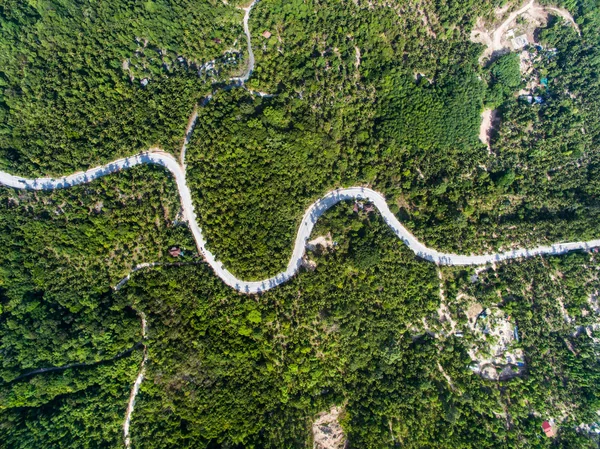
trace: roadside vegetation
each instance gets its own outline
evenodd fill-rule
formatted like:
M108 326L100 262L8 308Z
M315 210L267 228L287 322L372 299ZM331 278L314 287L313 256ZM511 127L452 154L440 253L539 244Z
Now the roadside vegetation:
M16 447L59 441L62 446L98 447L119 445L128 392L140 367L141 347L113 361L114 354L141 341L140 321L134 312L146 314L148 326L146 376L137 399L131 426L132 447L303 447L311 439L311 422L321 411L344 405L341 423L350 443L365 448L396 447L548 447L539 427L546 417L561 418L558 439L562 447L592 448L597 442L575 429L580 423L592 424L598 404L596 345L585 331L573 336L578 326L588 326L598 318L586 297L599 289L596 262L589 254L516 262L480 273L478 284L470 281L472 270L444 268L444 292L449 312L460 327L462 296L466 294L487 306L499 303L518 322L527 368L523 375L506 382L488 382L470 371L469 333L462 338L444 332L438 314L440 299L436 265L420 260L400 242L376 212L347 203L336 206L319 220L313 236L329 236L307 253L306 270L282 286L261 295L241 295L223 284L204 263L140 271L117 293L106 288L111 279L102 269L82 270L69 279L71 317L62 313L60 318L38 313L64 299L48 283L32 288L25 283L20 297L10 282L2 291L3 350L16 341L27 369L88 359L92 366L38 374L9 381L24 370L20 358L3 359L5 381L0 388L3 437ZM127 196L138 178L126 179L137 173L147 180L153 170L146 167L107 179L45 196L74 195L70 201L77 204L82 197L73 190L92 188L108 210L111 197ZM60 282L72 266L64 258L49 266L39 258L35 264L24 264L24 274L44 268L48 277ZM32 331L52 323L77 322L77 328L54 327L53 339ZM50 214L44 234L58 236L62 221ZM98 255L86 251L78 259L92 268ZM52 212L56 205L42 198L30 203ZM169 226L153 231L171 246ZM575 320L566 326L558 297ZM6 228L7 241L18 239L19 228ZM30 307L36 322L13 311ZM147 201L146 220L154 223L156 213ZM85 225L85 220L70 227L75 236ZM74 281L91 272L97 273L83 284ZM32 245L29 258L45 252ZM45 345L57 358L43 358ZM564 376L568 383L548 379L550 375ZM104 295L87 294L88 285ZM26 290L38 292L35 304ZM551 397L546 392L548 381L554 386ZM145 184L141 188L155 189L161 184ZM105 344L86 345L86 339ZM136 208L137 223L144 217ZM83 205L89 218L95 213Z
M89 184L51 192L24 192L0 188L0 244L3 249L0 255L0 348L2 355L0 363L0 378L4 383L36 368L61 366L73 363L92 363L109 359L133 346L139 339L139 318L128 304L117 301L111 288L139 262L173 262L167 251L174 244L188 250L190 262L195 251L195 245L186 227L176 223L179 210L178 196L174 183L163 170L151 167L139 167L128 171L97 180Z
M219 1L124 1L70 1L5 2L0 5L0 135L0 169L26 175L60 175L103 163L157 146L176 154L182 143L187 119L197 102L211 90L211 84L239 68L218 63L213 71L201 70L205 63L222 57L238 41L240 50L245 48L240 11Z
M594 448L599 442L574 429L582 423L594 424L599 401L597 346L585 332L573 336L577 326L596 322L598 317L585 298L599 288L596 260L588 254L511 263L481 273L477 284L470 283L471 270L445 269L447 300L456 322L463 322L459 293L468 294L485 305L500 303L518 325L528 368L522 376L503 382L487 381L470 371L469 338L438 332L438 281L435 266L418 260L395 237L376 213L354 212L351 204L342 204L326 214L314 235L331 235L335 245L318 247L307 255L315 264L285 285L258 296L243 296L222 285L204 265L140 273L120 292L147 314L150 331L147 377L141 388L132 423L132 445L139 447L304 447L310 439L310 425L319 412L344 404L342 424L352 447L377 448L523 447L534 448L551 447L540 426L545 419L561 418L556 444L566 448ZM561 297L569 311L585 307L589 314L565 325L557 299ZM563 278L551 280L559 271ZM529 284L542 284L530 291Z
M445 26L434 28L437 38L424 32L418 11L398 17L394 9L382 6L363 11L360 3L310 5L303 2L263 2L256 6L251 20L257 67L247 86L276 95L270 98L259 98L238 90L217 93L213 101L199 111L199 121L188 152L188 179L210 249L239 277L258 280L282 270L288 259L292 240L305 207L330 188L362 184L383 192L403 223L428 246L459 253L480 253L568 240L586 240L597 234L598 123L598 27L582 26L582 36L561 19L552 20L539 34L542 51L530 46L537 83L544 78L549 85L536 87L533 105L517 95L525 87L517 53L509 53L482 67L478 61L482 46L468 41L468 32L477 16L486 16L488 6L473 6L468 13L444 18ZM477 139L484 107L496 108L496 124L491 133L490 151ZM584 23L600 23L597 10L574 9ZM291 13L304 17L301 26L290 17ZM260 34L265 29L273 34L267 39ZM344 21L350 15L358 20Z
M600 387L598 359L598 254L589 252L506 263L481 269L439 268L414 256L367 204L339 204L321 218L314 231L315 245L307 254L299 275L262 295L242 295L222 283L196 255L195 243L182 220L175 183L158 167L139 167L83 185L45 193L0 188L0 440L9 447L121 447L126 405L142 359L140 313L148 318L146 371L131 422L132 448L273 448L310 446L312 421L321 413L341 406L340 423L352 448L596 448ZM187 178L209 248L238 277L257 280L278 272L287 264L299 219L307 206L332 187L364 184L385 193L391 209L427 247L470 254L557 241L599 238L599 10L589 2L565 1L580 26L581 36L561 19L538 31L542 49L531 48L535 101L518 93L528 85L515 54L500 55L480 66L481 45L469 42L469 31L479 16L492 20L499 2L432 2L260 0L250 21L257 68L246 87L274 95L265 98L241 89L219 90L199 112L187 157ZM24 175L63 174L158 146L177 155L193 106L219 82L241 71L245 44L239 8L247 2L61 2L51 1L0 3L0 169ZM473 372L470 350L477 341L469 332L465 310L470 303L498 309L516 325L525 365L508 381L488 381ZM482 109L495 107L499 122L491 133L490 152L478 138ZM133 267L146 261L166 265L136 272L120 291L112 289ZM547 440L540 426L545 419L556 423L557 438ZM32 373L44 367L65 369Z

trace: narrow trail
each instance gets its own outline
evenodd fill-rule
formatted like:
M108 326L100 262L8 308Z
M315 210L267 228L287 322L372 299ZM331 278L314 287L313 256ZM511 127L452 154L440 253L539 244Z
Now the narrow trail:
M168 267L192 265L198 265L204 263L202 262L190 261L192 262L164 262L142 263L137 265L130 270L128 274L119 281L113 288L114 291L118 291L130 280L132 275L138 271L159 266L162 267Z
M467 255L444 253L425 246L404 227L390 210L383 195L367 187L356 187L342 188L331 191L311 205L306 211L299 226L291 255L286 270L270 278L259 281L246 281L239 279L224 267L207 247L207 243L197 220L193 205L191 194L186 182L185 170L172 155L162 152L143 152L135 156L120 159L105 165L57 179L51 178L28 179L0 172L0 184L19 189L50 190L82 184L121 170L144 164L161 165L171 172L177 185L185 218L188 222L199 252L214 271L226 284L242 293L251 294L267 291L287 281L297 273L301 265L307 242L318 218L337 203L344 201L361 200L370 201L377 208L392 231L420 258L442 265L454 265L458 266L479 265L513 259L543 255L555 255L577 250L586 250L600 245L600 239L583 242L558 243L548 246L541 246L533 248L522 248L504 252L479 255Z
M581 32L579 26L575 21L573 17L570 13L570 12L563 8L561 8L546 6L548 7L544 7L549 11L554 12L567 21L573 26L577 33L580 38L581 36Z
M193 109L188 121L178 163L172 156L157 149L151 149L147 152L131 157L123 158L100 167L59 178L46 178L28 179L0 172L0 184L17 189L38 190L49 190L64 188L89 182L100 177L142 164L162 165L172 173L176 180L184 213L184 219L189 222L197 245L200 252L207 261L212 261L213 267L217 263L213 255L205 249L205 241L197 224L190 193L185 180L186 167L185 160L187 149L190 143L198 117L198 104ZM248 7L244 8L243 26L247 41L248 57L248 64L244 73L239 77L231 78L229 84L220 89L227 90L240 87L248 90L250 94L262 97L271 97L271 94L246 89L245 83L251 75L255 64L255 60L251 42L249 23L250 12L259 0L254 0ZM131 448L130 426L136 398L144 378L147 359L147 346L143 342L143 357L139 372L133 385L126 410L123 426L124 445L127 449ZM182 265L178 263L171 264L153 263L142 263L133 268L113 289L117 291L128 282L132 274L140 270L161 265ZM20 376L16 380L36 374L41 373L64 370L70 368L88 366L82 362L61 367L41 368ZM144 312L139 312L142 326L142 339L146 338L147 321ZM199 102L199 106L204 106L213 98L214 91ZM116 357L121 357L139 346L139 343L135 347Z
M132 268L130 272L116 284L113 288L115 291L119 291L129 280L134 273L143 269L147 268L151 268L157 266L161 266L165 264L158 262L152 263L143 263L139 264Z
M243 26L244 32L246 36L248 57L248 63L246 68L242 75L238 77L229 78L229 84L221 87L217 90L229 90L235 88L243 88L253 95L265 98L273 97L273 95L268 93L246 89L245 82L250 78L255 66L255 59L252 47L251 36L249 24L250 13L259 0L254 0L247 8L239 8L244 11ZM180 153L180 163L184 173L186 168L185 160L187 149L191 140L198 116L198 106L195 106L188 120L188 124L185 132L184 141ZM209 103L216 91L216 90L200 100L199 105L203 107Z
M250 13L252 9L256 4L260 0L253 0L251 4L247 7L241 9L245 11L243 22L244 33L246 34L247 42L248 60L248 64L246 70L242 76L236 78L232 78L232 81L236 81L242 84L246 82L249 78L253 72L255 63L255 59L251 43L251 35L249 27L249 21Z
M141 363L140 370L132 388L126 411L123 427L124 444L127 449L130 449L131 445L130 430L130 425L131 419L134 409L135 401L145 374L145 366L147 359L147 347L144 343L143 348L143 358ZM142 338L146 340L147 324L145 314L142 312L139 313L142 327Z

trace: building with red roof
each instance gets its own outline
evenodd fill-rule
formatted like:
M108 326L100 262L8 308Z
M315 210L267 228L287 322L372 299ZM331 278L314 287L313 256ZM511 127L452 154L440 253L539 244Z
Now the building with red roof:
M551 438L555 436L556 434L554 426L547 421L544 421L542 424L542 428L544 431L547 437Z

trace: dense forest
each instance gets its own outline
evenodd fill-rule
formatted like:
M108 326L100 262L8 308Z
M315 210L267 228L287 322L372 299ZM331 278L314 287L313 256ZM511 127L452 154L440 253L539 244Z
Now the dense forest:
M247 86L274 94L263 99L238 90L220 92L199 113L199 120L187 156L189 182L209 245L230 270L246 278L259 278L276 273L286 265L293 236L304 208L330 188L361 184L383 191L402 222L426 244L442 250L469 253L566 240L590 239L597 234L598 122L596 112L600 88L598 78L599 9L586 4L572 10L580 24L581 36L568 24L550 15L548 26L537 33L542 50L531 47L534 74L549 80L549 87L536 90L542 103L529 104L516 96L526 83L519 72L519 54L510 53L480 66L481 44L470 43L468 32L477 17L489 15L492 4L473 5L464 12L443 16L443 6L429 17L440 15L432 34L424 31L418 12L406 7L400 17L395 9L382 6L363 10L361 3L318 2L261 2L253 9L253 39L258 64ZM495 108L499 123L493 128L489 152L477 137L483 107ZM268 29L273 35L267 40L259 33ZM290 17L304 17L301 25Z
M172 2L164 0L150 1L50 1L24 2L8 0L0 2L0 168L23 174L62 174L102 163L156 146L175 152L181 145L186 124L196 102L210 91L210 82L200 69L204 63L220 57L233 46L245 47L240 11L217 0Z
M28 381L17 381L1 387L0 414L2 422L0 426L3 447L12 448L33 448L46 447L77 448L111 448L122 447L122 425L126 403L141 360L141 352L137 351L129 357L88 368L81 368L36 376Z
M600 258L593 251L472 268L437 267L414 256L367 205L340 204L321 217L312 237L331 235L331 244L308 251L301 272L288 283L260 295L241 295L222 283L200 257L180 210L176 186L165 169L140 166L84 185L47 193L0 188L0 439L5 447L123 447L123 422L131 389L146 353L145 373L132 419L132 448L311 448L315 416L336 406L342 410L340 420L350 448L597 448L600 401L598 308ZM565 240L598 238L600 8L596 0L558 1L573 14L579 29L552 14L529 49L532 76L541 81L528 102L519 55L511 52L479 61L484 47L469 39L479 17L497 25L496 9L507 2L280 0L259 0L249 22L257 65L245 88L222 89L248 62L242 20L244 1L0 1L0 169L21 175L64 174L154 147L179 155L190 113L198 106L198 118L187 153L187 178L209 248L236 276L258 280L285 267L300 218L306 207L330 188L364 184L384 193L394 214L429 247L466 253ZM473 372L473 349L482 338L468 326L467 304L502 310L518 328L516 347L524 352L524 367L507 380L489 380ZM489 148L478 139L482 110L496 110ZM119 290L114 287L140 263L158 264L135 273ZM557 437L546 439L541 426L546 419L555 423ZM179 257L168 253L172 246L184 250ZM146 336L142 334L141 316L147 319Z
M122 438L121 428L128 395L141 360L141 335L136 313L146 314L148 362L132 421L132 446L149 448L305 447L311 442L311 419L334 404L344 408L342 423L351 447L372 448L395 447L490 447L541 448L545 447L594 448L598 443L579 426L594 423L599 403L597 344L582 328L598 321L591 299L600 289L597 255L584 253L503 264L480 272L474 283L471 269L442 268L447 309L465 335L447 332L438 314L441 299L437 267L414 256L391 232L378 214L343 203L327 213L315 228L314 236L331 234L334 247L318 247L307 254L310 266L287 284L261 295L241 295L223 284L204 263L167 266L139 272L117 293L106 288L98 308L109 310L122 321L109 326L110 314L100 318L115 334L105 336L113 344L86 348L87 359L63 349L65 357L49 360L39 356L35 368L84 361L89 364L52 372L28 374L35 366L21 367L15 359L5 361L5 379L0 388L3 441L11 447L33 447L54 442L62 447L118 447ZM512 315L519 327L527 368L523 376L500 382L484 380L469 370L471 337L464 325L465 295L488 307L495 303ZM38 292L52 288L27 284L17 293L13 288L9 302L3 290L3 324L23 322L12 310L30 305L32 292L37 290L41 303L34 310L51 307L63 299ZM40 195L35 203L48 235L61 229L61 219L54 216L56 194L70 195L71 190ZM111 188L102 193L101 187L113 186L124 194L134 189L136 179L114 178L89 184L109 214ZM78 329L62 328L57 336L66 342L94 329L94 311L72 311L72 321L83 321ZM41 349L47 336L28 334L28 328L3 327L3 342L36 341ZM551 417L558 421L558 436L553 441L542 436L541 422ZM154 231L165 244L176 236L167 223ZM83 209L71 238L87 236ZM63 258L47 269L58 277L71 265ZM91 265L100 257L88 245L80 260ZM98 289L112 282L108 274L87 281ZM156 212L150 209L137 217L154 225ZM140 188L170 188L158 178ZM38 267L23 263L22 273L31 277ZM126 232L115 240L116 247L127 247ZM50 250L57 251L67 242L49 241ZM83 298L87 290L75 283L73 293ZM82 207L90 220L98 214L87 205ZM7 228L7 237L17 239L19 230ZM39 315L40 322L50 322L50 316ZM186 242L183 234L175 242Z
M154 168L137 168L79 187L47 193L21 192L5 189L0 190L0 240L3 250L0 256L0 297L2 301L0 311L1 358L0 379L9 381L33 369L48 366L60 366L72 363L89 363L107 359L133 346L139 338L139 318L127 303L118 302L112 293L112 287L139 262L175 262L168 254L168 248L176 244L189 250L190 257L195 253L195 245L184 225L177 223L179 205L174 184L164 171Z
M224 288L203 267L143 273L123 291L133 301L146 301L149 320L149 382L143 384L134 421L134 440L139 447L303 447L310 434L311 418L334 404L345 406L344 425L351 447L372 448L395 447L524 447L550 447L551 442L540 435L543 418L563 416L557 442L559 448L595 448L598 442L575 430L581 423L594 423L599 404L597 346L585 332L572 336L577 328L598 319L588 303L586 296L598 291L597 261L586 254L508 264L481 273L477 285L469 281L470 270L444 270L449 309L457 321L462 321L458 298L466 293L486 305L494 301L510 311L520 328L528 369L526 375L506 382L485 381L469 371L468 339L424 329L424 323L436 323L439 300L436 267L415 259L395 237L376 214L354 213L351 205L342 205L329 212L315 234L332 233L337 246L308 255L317 265L282 287L255 297L244 297ZM556 300L559 295L574 319L566 326ZM587 309L587 318L581 316L580 310Z
M481 45L470 41L469 33L479 17L497 24L494 11L502 2L320 2L260 0L253 9L250 23L256 66L246 88L274 95L260 98L240 89L219 90L228 76L238 74L245 65L245 40L241 27L241 4L175 2L31 3L5 2L0 7L2 27L0 88L0 166L18 174L63 174L153 147L179 154L189 116L198 102L214 89L216 97L199 109L199 118L187 155L189 181L211 249L236 275L259 279L284 268L292 237L304 207L332 187L364 184L384 192L401 220L429 246L459 252L475 252L561 240L587 239L595 235L597 212L598 75L597 67L600 14L593 2L566 2L582 33L554 16L536 35L543 48L555 48L553 55L536 58L534 70L551 84L540 92L543 103L531 105L515 97L524 82L518 79L516 54L480 64ZM495 107L499 122L492 132L490 153L477 138L483 107Z

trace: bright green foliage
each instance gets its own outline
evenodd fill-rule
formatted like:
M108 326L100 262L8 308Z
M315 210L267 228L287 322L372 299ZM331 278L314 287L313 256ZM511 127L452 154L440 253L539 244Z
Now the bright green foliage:
M416 257L394 236L376 212L353 212L352 204L338 205L318 222L314 236L331 233L335 246L307 254L317 267L262 295L241 295L223 284L195 255L195 244L181 219L175 186L163 169L140 167L90 184L52 193L0 190L0 440L6 447L122 447L122 427L127 399L141 361L139 311L148 318L148 363L132 422L133 448L311 448L310 426L316 414L337 405L344 409L341 421L352 448L598 448L598 441L576 428L596 421L600 405L598 347L585 329L598 319L591 300L599 289L597 256L589 253L513 262L484 270L473 283L470 269L439 268ZM534 93L542 99L532 104L514 97L522 85L516 54L507 54L480 68L480 46L468 40L477 16L493 19L497 2L403 1L261 0L253 10L250 25L257 62L247 87L275 95L263 98L242 89L222 90L217 83L240 72L243 59L215 74L197 73L203 63L245 46L238 1L8 1L0 2L0 166L18 174L65 173L156 146L178 154L188 117L199 100L214 88L214 99L200 108L187 159L187 177L208 246L227 267L246 280L275 274L287 264L296 228L307 205L336 186L367 185L384 193L392 210L426 245L457 252L490 252L495 248L598 237L600 177L600 81L599 10L594 1L560 1L574 13L582 34L557 19L537 33L545 50L535 53L533 72L550 81ZM464 321L466 300L500 307L517 322L526 359L526 373L507 382L486 381L469 371L471 336ZM483 106L496 107L490 152L477 138ZM452 318L466 335L458 339L440 323L440 282ZM120 292L110 288L141 261L166 265L137 273ZM540 423L551 416L560 421L556 440L545 439ZM174 244L186 252L177 262L165 253Z
M489 91L486 98L486 106L492 108L496 108L509 99L518 89L521 84L520 61L518 53L509 53L502 56L492 63L489 69L490 76L489 87Z
M238 39L242 39L241 14L232 7L215 0L169 2L164 0L143 3L138 1L11 1L0 4L0 154L0 166L24 174L62 174L157 146L176 153L181 144L186 123L196 101L210 88L196 73L201 63L218 57ZM145 88L140 82L145 79L149 81Z
M4 249L0 254L0 345L1 357L0 378L7 381L36 368L61 366L73 363L92 363L111 358L139 341L139 319L128 303L118 302L110 289L138 263L168 261L166 253L170 245L180 245L193 254L195 247L186 227L174 223L179 210L177 191L164 170L150 167L139 167L129 171L95 181L91 184L50 192L20 192L9 189L0 189L0 246Z
M471 73L456 74L453 78L447 78L432 86L425 82L417 84L403 73L393 72L384 80L381 94L383 98L378 117L381 133L392 138L391 146L387 151L392 157L400 158L407 149L411 155L415 155L431 152L450 159L458 158L461 152L466 156L480 146L475 133L480 121L480 113L484 88L483 83L478 80L470 67Z
M587 254L504 264L496 271L481 272L478 284L469 282L470 270L443 268L444 288L451 315L461 326L465 294L488 306L499 302L518 322L528 368L524 377L501 383L485 381L469 371L468 334L462 339L438 334L435 338L424 332L423 322L435 327L439 304L438 280L435 265L417 259L392 233L376 213L353 212L351 204L338 205L318 222L315 235L332 234L336 247L308 254L317 264L315 271L303 271L288 283L261 295L243 296L223 284L206 265L189 265L137 273L124 289L111 296L116 304L128 304L148 316L148 357L146 377L138 397L132 424L133 445L146 448L304 447L310 444L310 424L315 415L335 404L344 406L343 426L353 446L369 448L404 447L411 448L548 447L549 441L541 438L541 418L532 415L556 416L557 407L567 412L567 420L561 424L557 441L565 447L592 449L596 443L573 430L579 422L591 422L598 406L598 367L593 361L594 345L584 332L573 338L574 326L589 325L595 317L587 304L587 296L600 287L595 277L597 262ZM127 394L139 367L139 350L130 356L84 368L35 375L4 385L0 392L3 407L3 434L13 446L24 447L65 438L65 447L77 438L79 447L115 447L119 444ZM575 320L567 325L555 299L558 295ZM116 385L127 371L127 382ZM510 428L501 413L509 413ZM132 333L139 339L139 322ZM566 375L571 381L562 383L560 376ZM553 396L546 394L550 382Z
M549 418L565 411L567 418L559 427L558 445L591 449L598 443L573 430L580 422L593 422L598 405L599 384L595 379L600 371L594 359L594 344L584 333L572 338L576 326L592 323L592 314L566 326L555 298L560 294L568 310L586 306L585 296L600 286L593 276L598 263L587 254L504 264L496 274L491 270L481 273L477 285L468 281L472 270L444 269L445 289L454 320L463 323L464 293L486 305L501 302L519 326L528 368L525 377L499 383L481 379L469 370L468 332L464 339L438 334L435 339L421 329L423 318L432 326L438 318L438 281L434 265L414 259L376 214L353 213L350 205L340 205L326 215L315 234L331 232L337 247L308 255L318 263L314 272L304 272L283 286L259 296L243 296L222 285L204 266L172 269L138 275L122 293L148 314L151 332L147 381L143 383L133 422L133 443L144 448L183 447L304 447L310 444L310 424L315 414L336 404L344 406L343 426L353 447L370 448L495 448L500 447L533 448L551 447L541 430L542 418L531 415L533 411ZM363 253L368 246L379 257L365 265ZM549 281L556 269L564 275L561 280ZM259 311L263 317L260 323L247 319ZM566 338L581 357L573 355L564 342ZM531 281L537 286L532 292L528 286Z
M381 6L366 10L350 1L343 4L263 1L252 12L257 67L249 83L252 88L276 94L273 98L258 98L241 91L220 92L201 112L188 153L189 180L210 248L228 268L244 279L258 279L273 275L286 267L292 240L304 209L327 190L341 186L365 184L385 193L389 203L398 207L398 216L427 246L460 253L485 252L498 248L594 238L598 220L597 149L600 122L595 112L598 108L598 33L593 27L582 27L582 37L562 21L555 21L538 34L545 49L534 62L534 72L549 78L549 88L535 92L543 101L532 105L514 96L521 86L517 53L504 55L486 67L478 66L479 47L468 41L469 20L455 16L457 28L432 26L439 39L423 34L422 17L394 13L394 9ZM490 154L478 138L482 110L485 104L496 107ZM258 33L266 28L274 34L268 41ZM306 19L300 23L291 17L295 14ZM436 14L443 15L447 7L440 7Z

